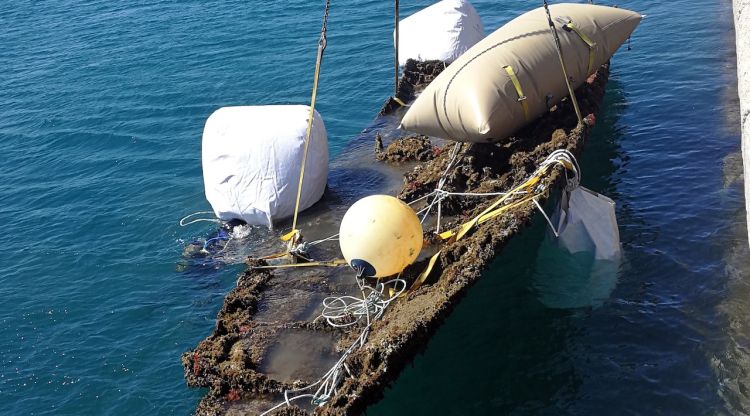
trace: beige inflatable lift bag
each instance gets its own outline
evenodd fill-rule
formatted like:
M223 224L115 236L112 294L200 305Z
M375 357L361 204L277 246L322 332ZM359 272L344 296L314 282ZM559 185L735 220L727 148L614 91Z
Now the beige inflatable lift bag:
M538 8L517 17L472 47L453 63L432 82L411 106L400 124L403 129L427 135L462 141L485 143L502 140L541 115L568 94L566 85L544 8ZM589 76L610 58L641 21L641 14L622 9L588 4L557 4L549 7L560 38L567 69L574 88L581 86Z

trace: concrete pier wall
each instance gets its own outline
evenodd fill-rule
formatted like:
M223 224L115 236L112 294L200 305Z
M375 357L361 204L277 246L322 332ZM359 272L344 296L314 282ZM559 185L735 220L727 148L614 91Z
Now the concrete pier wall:
M738 92L740 100L740 106L742 137L742 150L744 169L745 195L748 231L750 234L750 0L734 0L733 3L736 37L736 41L738 80Z

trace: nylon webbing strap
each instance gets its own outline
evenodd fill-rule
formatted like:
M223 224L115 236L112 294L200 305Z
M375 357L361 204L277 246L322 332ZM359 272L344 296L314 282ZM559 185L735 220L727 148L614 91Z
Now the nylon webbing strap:
M549 165L539 170L539 175L530 178L525 182L501 197L478 215L471 220L451 230L438 234L442 240L449 240L455 238L454 242L462 239L468 232L476 226L501 215L508 211L527 203L535 200L537 195L529 191L541 181L541 176L546 174L549 169ZM433 269L436 262L442 252L442 250L433 255L424 271L417 277L407 293L411 293L418 289L426 280ZM526 190L529 194L520 199L503 205L504 202L517 193Z
M313 262L299 263L277 265L259 266L249 266L250 269L278 269L289 268L312 267L336 267L346 265L348 265L347 261L342 259L337 260Z
M296 227L297 223L302 189L303 185L305 168L309 145L313 124L313 120L315 112L315 105L320 72L324 51L327 45L327 40L326 36L327 30L327 23L330 5L330 0L326 1L322 27L318 45L310 107L304 145L303 156L301 165L293 219L292 231L282 236L282 241L288 241L293 243L300 233Z
M538 176L532 177L525 182L501 197L473 219L460 226L456 229L439 234L444 241L455 237L456 241L460 239L470 231L473 227L499 215L510 209L514 208L527 202L535 196L530 192L530 195L518 201L503 205L504 202L517 193L523 191L529 191L541 181L541 175L545 175L548 169L547 167L540 169Z
M424 283L431 272L442 251L442 250L434 254L429 261L428 265L423 271L415 280L407 293L411 293L416 290Z
M497 208L497 205L503 201L504 199L498 201L482 213L470 221L463 224L454 230L444 232L438 235L441 239L446 240L453 238L459 240L464 236L475 226L483 223L521 205L534 200L536 195L531 194L515 202ZM418 289L426 280L432 271L437 260L442 252L442 249L432 256L427 266L423 271L416 279L406 294L411 293Z
M589 60L588 64L587 75L589 75L593 72L595 60L596 52L596 43L594 42L584 33L570 20L563 27L577 34L580 39L588 46L589 50Z
M558 164L569 170L579 172L568 160L555 160L556 163L546 163L536 170L534 175L521 184L499 198L479 214L472 219L451 230L438 234L441 239L455 242L461 239L475 227L525 204L534 202L539 207L536 197L546 193L549 189L537 187L543 177L547 175L552 167ZM424 283L434 267L442 251L440 250L430 258L427 266L414 282L405 295L413 293ZM522 198L515 200L510 199L517 194L526 193ZM543 215L550 221L542 209Z
M527 102L527 98L524 94L520 82L511 66L508 65L503 67L506 72L511 80L514 86L519 97L517 101L521 104L524 112L525 119L529 121L529 111Z
M393 99L394 101L400 105L400 106L405 107L407 106L403 101L396 96L394 96Z
M579 126L583 124L583 120L577 100L575 96L575 92L571 84L571 80L568 76L561 44L557 34L557 30L553 22L548 5L547 0L543 0L543 4L552 36L556 47L559 60L561 66L562 74L565 80L570 96L578 121Z

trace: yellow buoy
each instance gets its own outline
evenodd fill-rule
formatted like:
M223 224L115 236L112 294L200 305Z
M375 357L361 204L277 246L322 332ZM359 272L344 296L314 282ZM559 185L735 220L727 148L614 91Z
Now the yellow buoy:
M406 204L395 197L384 195L374 195L363 198L351 206L342 219L339 238L342 254L350 266L359 271L365 276L380 277L391 276L402 271L416 259L421 250L423 241L422 226L415 212Z

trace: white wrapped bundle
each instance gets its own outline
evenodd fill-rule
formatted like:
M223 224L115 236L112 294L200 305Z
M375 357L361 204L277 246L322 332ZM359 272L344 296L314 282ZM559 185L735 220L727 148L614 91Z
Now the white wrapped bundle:
M484 28L480 18L473 6L467 0L443 0L412 15L400 21L399 26L399 64L404 65L409 58L419 61L440 60L451 63L472 46L484 38Z
M202 143L202 158L205 194L217 217L223 220L241 219L249 224L272 226L273 221L293 215L303 153L309 107L304 105L223 107L214 112L208 119L205 126ZM328 171L328 149L326 129L321 116L315 111L300 203L300 211L308 208L320 199L326 187Z

